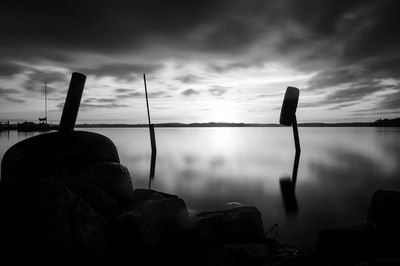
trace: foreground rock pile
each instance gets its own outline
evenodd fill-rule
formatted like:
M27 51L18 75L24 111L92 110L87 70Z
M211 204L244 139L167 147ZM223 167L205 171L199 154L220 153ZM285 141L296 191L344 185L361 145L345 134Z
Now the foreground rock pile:
M81 178L43 179L9 179L0 181L0 265L7 265L149 265L400 265L400 193L379 190L373 196L366 223L352 227L327 229L320 231L315 250L301 255L287 255L283 258L278 255L281 245L265 237L260 213L255 207L240 207L224 210L190 215L183 200L176 196L152 190L142 189L108 190L104 183ZM124 191L115 195L114 191Z
M315 251L303 256L294 256L289 258L278 264L282 266L297 265L332 265L389 266L400 265L400 192L378 190L373 194L365 223L349 227L331 228L324 229L319 232Z
M31 264L46 265L156 265L164 264L171 265L260 265L271 261L271 246L265 239L260 212L255 207L242 207L221 211L202 213L190 216L183 200L176 196L151 190L137 189L122 197L114 197L94 184L76 178L58 180L50 179L22 180L18 179L10 179L0 182L0 201L1 265L18 265L27 263Z

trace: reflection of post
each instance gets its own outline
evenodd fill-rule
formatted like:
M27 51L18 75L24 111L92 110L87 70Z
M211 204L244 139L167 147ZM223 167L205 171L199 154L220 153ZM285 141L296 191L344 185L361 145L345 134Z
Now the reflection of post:
M151 122L150 115L147 90L146 77L143 73L145 92L146 102L147 108L148 120L150 137L151 147L151 158L150 169L149 178L148 189L151 189L151 185L153 178L154 180L155 173L156 157L157 153L155 135L154 126Z
M149 126L151 145L152 150L151 155L151 162L150 166L149 183L148 188L151 189L151 183L154 178L155 174L156 158L157 152L155 138L154 126L155 125L151 124Z
M296 116L294 116L294 120L292 125L294 138L296 152L295 153L295 158L293 167L292 178L292 182L293 188L295 188L297 179L297 174L299 162L300 154L301 152L299 138L297 124Z
M7 121L7 131L8 141L10 138L10 121Z

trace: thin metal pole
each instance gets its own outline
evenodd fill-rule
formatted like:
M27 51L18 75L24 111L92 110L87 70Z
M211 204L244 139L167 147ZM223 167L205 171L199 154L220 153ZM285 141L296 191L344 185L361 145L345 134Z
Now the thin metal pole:
M155 174L156 156L157 152L156 143L155 137L154 126L151 122L150 115L148 99L147 87L145 74L143 74L144 81L145 93L147 109L149 128L151 147L152 152L151 153L151 162L150 167L149 178L148 189L151 189L152 180L154 179Z
M146 78L145 73L143 73L144 82L145 92L146 102L147 108L148 120L149 126L151 123L149 108L148 98L147 89Z

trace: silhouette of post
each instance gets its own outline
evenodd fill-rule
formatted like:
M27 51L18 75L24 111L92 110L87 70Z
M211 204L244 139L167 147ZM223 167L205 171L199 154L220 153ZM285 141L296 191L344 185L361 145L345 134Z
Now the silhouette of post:
M80 73L74 72L72 74L70 83L68 91L60 123L59 130L63 132L73 131L78 113L82 95L86 79L85 75Z
M300 155L301 151L297 125L296 112L298 102L299 94L299 90L294 87L288 87L285 93L280 116L280 124L288 126L292 126L294 138L295 147L295 151L296 149L293 167L292 177L285 176L280 178L280 186L284 204L286 212L296 214L298 211L298 207L297 200L295 194L295 188L297 180L297 175Z
M151 122L150 115L147 90L146 77L144 73L143 75L146 101L147 109L148 120L150 137L151 147L151 159L149 177L148 189L151 189L151 185L152 181L154 178L155 174L156 156L157 152L155 136L154 126Z
M296 116L294 116L294 119L292 127L293 131L295 147L296 153L295 151L295 156L292 174L292 179L293 187L295 188L297 180L297 176L299 161L301 151L299 139L297 123Z

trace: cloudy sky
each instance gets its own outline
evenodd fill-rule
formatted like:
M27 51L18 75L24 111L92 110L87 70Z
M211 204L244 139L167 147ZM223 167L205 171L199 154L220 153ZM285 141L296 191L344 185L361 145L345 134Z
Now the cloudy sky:
M76 71L88 75L78 118L79 123L145 123L147 119L142 74L146 74L153 123L174 122L238 122L277 123L284 93L287 86L297 86L300 90L298 122L328 122L373 121L379 118L391 118L400 116L400 1L382 0L378 1L264 0L212 0L190 1L165 0L99 1L6 1L0 1L0 121L8 120L15 121L30 120L35 121L44 115L44 81L48 84L49 121L55 123L59 121L71 74Z

